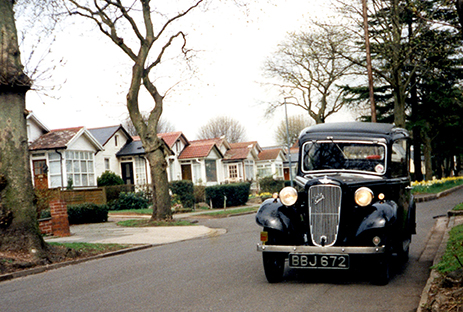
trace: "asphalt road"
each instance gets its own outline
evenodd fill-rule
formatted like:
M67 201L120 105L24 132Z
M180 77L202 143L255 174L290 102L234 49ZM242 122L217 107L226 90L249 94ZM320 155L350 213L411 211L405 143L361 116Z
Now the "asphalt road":
M432 217L444 214L457 203L463 202L463 189L444 198L418 205L418 233L413 239L409 264L403 269L397 269L389 285L381 286L370 285L367 274L356 271L352 272L326 271L320 272L287 270L285 282L268 285L263 272L260 253L256 252L256 244L259 237L260 228L254 223L254 214L224 219L199 221L203 225L228 229L226 234L210 238L203 238L161 246L108 258L96 260L43 273L0 283L0 311L297 311L413 311L417 308L422 290L428 277L430 260L420 261L430 231L435 221Z

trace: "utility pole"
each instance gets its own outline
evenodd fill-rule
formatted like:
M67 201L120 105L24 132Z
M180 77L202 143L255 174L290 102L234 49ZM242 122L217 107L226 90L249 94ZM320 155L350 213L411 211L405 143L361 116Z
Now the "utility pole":
M285 97L284 100L285 113L286 125L287 142L288 156L289 165L290 183L291 187L293 187L293 180L292 167L291 154L290 147L291 149L290 143L289 130L288 119L287 108L287 104L286 99L290 97Z
M365 38L366 56L367 67L369 87L369 95L371 110L371 122L377 122L376 113L376 109L374 97L373 82L373 78L371 60L370 44L369 40L368 21L367 4L366 0L362 0L363 11L364 27Z

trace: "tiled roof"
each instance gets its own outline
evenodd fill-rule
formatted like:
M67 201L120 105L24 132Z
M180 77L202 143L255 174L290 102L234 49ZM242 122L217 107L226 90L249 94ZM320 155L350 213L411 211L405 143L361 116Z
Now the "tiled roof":
M46 150L53 149L66 148L68 143L85 127L75 127L77 128L72 128L52 130L45 134L40 137L30 145L29 150Z
M251 148L257 145L258 142L256 141L251 141L249 142L244 142L234 143L230 143L231 148L233 149L238 148Z
M203 158L208 156L214 147L214 145L217 149L216 142L213 138L208 140L200 140L190 141L190 145L184 148L184 149L181 153L178 158L180 159Z
M162 138L170 148L172 148L174 144L183 134L181 131L177 131L179 132L162 133L158 134L158 137ZM186 139L185 140L188 142Z
M109 127L105 127L88 129L91 134L98 140L101 145L105 145L107 142L121 126L111 126Z
M248 156L250 152L250 148L234 148L227 151L225 157L226 160L239 160L246 159Z
M258 156L259 160L275 160L279 155L282 150L279 148L275 148L277 149L267 149L260 152Z
M228 160L241 160L246 159L253 148L257 145L257 141L254 141L250 142L230 143L230 145L231 149L226 152L225 159Z
M145 150L143 146L142 142L139 136L132 136L132 141L127 142L116 155L117 157L130 156L139 155L143 155L145 154ZM173 155L173 153L170 148L165 142L161 136L161 141L164 143L168 150L171 155Z
M122 147L120 151L115 154L119 157L126 156L141 155L145 154L145 151L140 140L135 140L135 139L131 142L129 142Z

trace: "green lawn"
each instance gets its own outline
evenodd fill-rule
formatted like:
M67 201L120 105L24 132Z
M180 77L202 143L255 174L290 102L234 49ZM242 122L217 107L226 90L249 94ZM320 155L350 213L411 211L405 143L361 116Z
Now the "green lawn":
M434 268L438 270L441 273L446 273L451 272L463 267L463 248L462 244L463 238L463 225L459 225L452 228L449 233L449 238L445 252L441 260Z
M151 208L148 208L144 209L138 209L120 210L112 210L107 213L111 214L135 214L148 215L152 215L153 211L153 209Z
M235 214L239 214L251 212L257 212L259 206L253 206L255 207L250 207L235 209L230 209L220 210L209 212L203 213L200 215L205 215L217 217L226 217Z

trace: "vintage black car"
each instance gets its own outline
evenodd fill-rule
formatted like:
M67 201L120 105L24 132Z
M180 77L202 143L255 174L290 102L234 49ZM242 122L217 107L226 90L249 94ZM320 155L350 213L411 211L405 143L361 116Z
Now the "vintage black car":
M387 284L390 277L390 264L392 259L407 262L412 234L416 233L415 201L411 193L409 170L410 162L409 134L406 130L389 124L350 122L322 124L309 127L302 131L299 138L299 151L297 175L294 180L294 187L285 187L277 194L263 202L256 216L256 221L263 229L257 250L262 252L264 269L267 280L272 283L283 280L286 260L290 268L305 269L348 269L354 267L370 267L372 271L372 282L379 284Z

